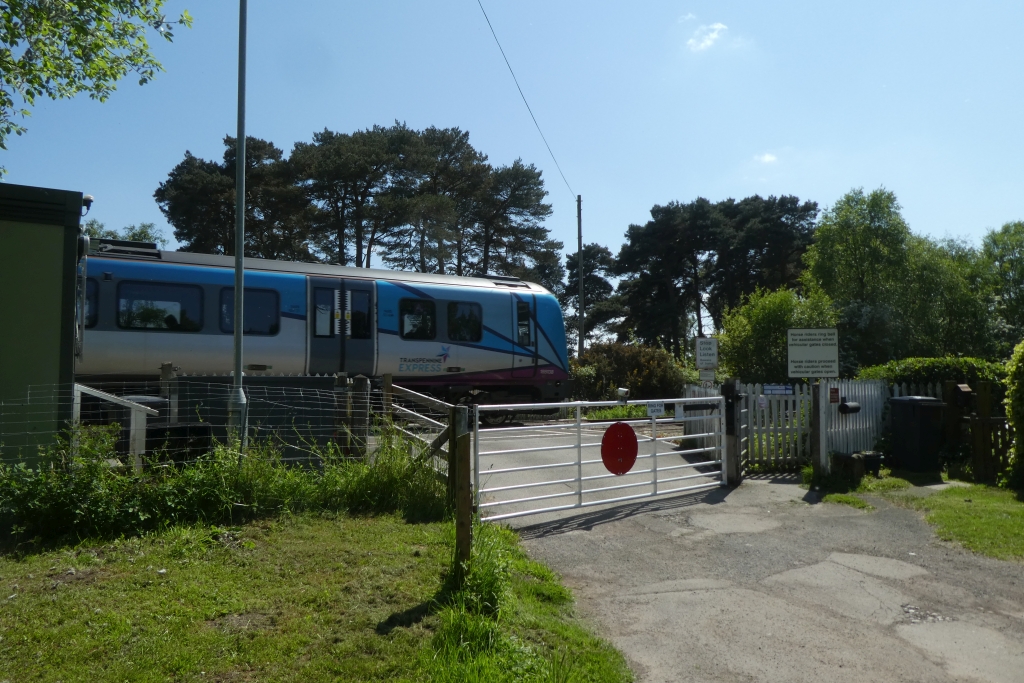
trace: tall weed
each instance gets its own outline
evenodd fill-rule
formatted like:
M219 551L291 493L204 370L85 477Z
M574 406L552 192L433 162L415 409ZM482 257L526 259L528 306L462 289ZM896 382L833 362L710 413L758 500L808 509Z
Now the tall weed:
M259 444L238 455L237 444L216 446L209 454L193 463L178 467L150 462L140 476L117 460L114 449L117 427L82 427L41 454L37 466L0 464L0 544L29 540L46 541L129 536L182 523L233 524L283 512L318 511L343 511L355 514L401 513L409 521L438 520L445 515L445 486L428 465L413 458L408 444L392 430L382 429L375 457L371 463L343 458L334 449L318 453L319 468L287 465L273 445Z

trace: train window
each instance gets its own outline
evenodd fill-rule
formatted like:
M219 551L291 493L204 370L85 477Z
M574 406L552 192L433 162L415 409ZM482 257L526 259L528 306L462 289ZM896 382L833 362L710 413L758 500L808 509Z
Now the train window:
M452 302L447 305L448 327L448 339L452 341L467 342L479 342L482 338L482 309L479 304L463 302Z
M363 291L353 290L349 292L350 296L350 305L351 339L371 339L371 331L370 291Z
M244 288L243 307L243 335L276 335L280 329L280 311L279 294L276 290ZM229 333L234 333L234 287L226 287L221 289L220 300L220 332Z
M526 347L531 345L530 322L530 307L529 302L517 301L517 327L518 345Z
M86 328L92 328L97 324L98 314L98 284L95 279L89 278L86 281L86 292L84 318Z
M142 329L193 332L202 330L203 308L203 292L201 287L193 285L129 281L123 281L117 286L118 306L118 326L127 329Z
M330 337L334 336L335 289L327 288L314 288L314 335L317 337Z
M400 326L401 324L400 335L402 339L415 340L433 340L436 335L436 310L434 301L419 299L401 299L399 304Z

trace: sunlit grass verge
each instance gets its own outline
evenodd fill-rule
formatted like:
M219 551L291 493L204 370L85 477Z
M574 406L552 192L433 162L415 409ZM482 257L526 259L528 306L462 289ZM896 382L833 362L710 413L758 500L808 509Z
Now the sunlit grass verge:
M620 654L587 631L574 616L571 595L547 568L524 557L512 532L492 525L477 527L473 557L465 586L456 591L449 581L455 530L450 522L410 524L397 515L362 516L328 513L305 513L258 520L234 527L178 526L135 538L94 542L26 555L0 555L0 585L5 590L0 608L0 680L175 681L427 681L624 682L632 679Z
M380 430L377 450L371 463L348 459L332 449L316 452L311 466L287 465L272 445L256 445L240 455L232 446L220 445L196 462L181 466L149 464L139 476L128 467L111 466L116 432L105 428L86 428L70 438L41 454L37 467L0 464L0 544L28 549L54 542L72 542L88 538L115 538L135 535L180 524L235 524L282 513L329 511L363 514L398 513L410 521L441 520L445 513L444 485L428 465L413 458L408 444L385 426Z
M520 548L514 531L492 524L475 525L472 558L463 589L454 590L449 583L438 598L438 623L426 664L432 682L563 682L578 681L607 682L632 681L632 676L619 652L588 632L573 615L571 594L548 568L527 558Z
M846 505L870 512L876 508L857 494L873 493L880 494L908 489L913 485L906 477L906 473L896 472L883 468L878 477L869 473L856 481L847 476L837 473L822 477L815 476L812 466L808 465L801 470L804 487L820 492L822 502Z
M1007 560L1024 560L1024 494L999 488L982 485L973 485L968 487L956 486L922 498L907 496L900 497L900 502L925 512L927 521L936 527L936 534L944 540L957 542L969 550L995 558Z

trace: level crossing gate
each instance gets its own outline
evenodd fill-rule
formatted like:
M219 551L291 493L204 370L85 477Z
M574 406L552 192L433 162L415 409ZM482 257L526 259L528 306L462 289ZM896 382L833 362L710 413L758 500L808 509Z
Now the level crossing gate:
M651 401L631 401L628 405L644 407L647 417L601 420L597 410L624 405L614 401L590 401L540 404L482 405L473 406L473 487L478 514L482 520L495 520L641 499L726 484L725 401L720 395ZM614 475L602 460L602 442L609 427L618 423L626 423L636 435L636 461L627 473ZM515 415L517 420L508 426L481 427L481 418L494 418L504 415Z

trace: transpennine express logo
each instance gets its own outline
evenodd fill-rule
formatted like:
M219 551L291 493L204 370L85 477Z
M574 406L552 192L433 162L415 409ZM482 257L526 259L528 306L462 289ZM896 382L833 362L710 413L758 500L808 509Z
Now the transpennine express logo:
M442 363L447 363L450 355L450 346L446 346L442 345L441 348L441 353L438 354L438 356L441 360Z

